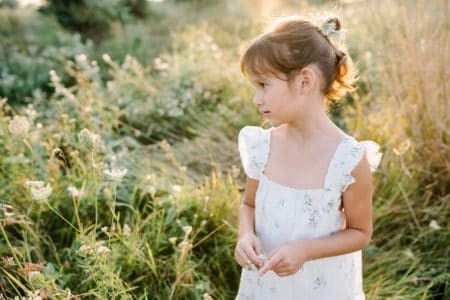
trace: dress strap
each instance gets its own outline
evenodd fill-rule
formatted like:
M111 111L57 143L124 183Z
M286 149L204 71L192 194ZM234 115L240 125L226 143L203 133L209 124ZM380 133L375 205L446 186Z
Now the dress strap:
M382 155L379 151L380 147L376 142L368 140L362 141L358 141L354 138L350 137L342 143L340 148L337 150L334 161L331 162L329 171L326 180L326 188L336 191L343 192L347 189L348 186L356 181L351 174L352 170L356 167L365 153L370 166L370 169L373 173L376 170L380 163Z

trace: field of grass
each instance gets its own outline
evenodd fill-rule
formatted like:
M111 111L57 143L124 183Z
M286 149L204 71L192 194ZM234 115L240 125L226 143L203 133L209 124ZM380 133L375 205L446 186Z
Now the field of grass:
M237 216L245 179L237 151L237 133L244 124L260 125L262 120L251 102L252 90L239 71L239 56L245 46L273 16L331 11L338 13L347 32L347 44L360 72L357 91L329 109L330 115L339 126L359 140L370 139L378 142L384 155L379 169L374 175L374 231L371 244L363 252L364 289L367 299L450 299L450 155L449 55L450 9L446 0L426 1L345 1L168 0L147 2L145 18L123 13L119 19L111 18L104 32L93 31L75 32L62 26L52 14L44 14L32 8L12 8L0 5L0 299L134 299L233 299L238 289L240 269L233 256L237 231Z

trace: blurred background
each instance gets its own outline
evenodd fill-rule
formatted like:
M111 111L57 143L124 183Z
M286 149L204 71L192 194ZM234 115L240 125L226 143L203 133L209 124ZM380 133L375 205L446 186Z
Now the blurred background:
M239 282L240 268L234 260L238 210L245 180L237 150L237 132L245 125L262 125L262 119L251 102L253 90L239 71L239 57L245 47L274 17L293 14L337 13L347 31L347 44L360 72L358 90L327 110L336 124L359 140L370 139L379 143L384 156L380 167L374 175L374 231L371 244L363 252L364 289L368 299L450 299L449 284L450 157L449 144L449 1L418 1L232 0L76 0L21 1L2 0L0 7L0 299L158 299L234 299Z

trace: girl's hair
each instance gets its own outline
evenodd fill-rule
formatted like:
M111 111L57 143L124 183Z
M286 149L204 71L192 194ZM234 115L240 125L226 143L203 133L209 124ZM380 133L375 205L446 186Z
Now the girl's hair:
M356 71L349 55L342 45L335 45L329 37L330 32L338 33L341 29L341 24L337 17L328 18L320 29L309 21L300 17L292 17L283 19L273 24L271 28L254 40L241 57L241 70L245 76L251 75L262 76L269 73L281 79L284 74L289 83L301 69L312 63L316 64L322 73L321 90L327 99L331 101L339 100L346 94L355 90L353 85L356 81Z

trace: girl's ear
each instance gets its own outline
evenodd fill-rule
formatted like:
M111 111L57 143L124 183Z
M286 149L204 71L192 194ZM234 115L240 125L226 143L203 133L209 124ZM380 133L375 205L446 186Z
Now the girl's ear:
M307 66L300 70L296 76L296 83L297 89L301 92L299 93L307 94L311 92L312 91L316 81L316 77L315 73L311 67Z

